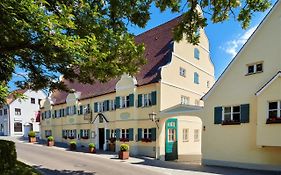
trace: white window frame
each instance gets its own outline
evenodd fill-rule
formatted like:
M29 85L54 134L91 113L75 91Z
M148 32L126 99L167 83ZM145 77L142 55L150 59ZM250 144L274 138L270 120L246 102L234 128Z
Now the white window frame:
M186 77L186 69L182 67L180 67L179 72L180 76L185 77Z
M189 142L189 128L183 128L183 142Z
M200 140L200 130L198 129L194 129L194 142L199 142Z
M120 99L120 108L127 108L127 100L128 100L127 96L121 96Z
M129 129L123 129L125 128L121 129L121 134L120 132L121 136L120 138L124 138L128 139L129 137ZM123 137L124 134L125 137Z
M97 102L98 108L98 112L103 112L104 110L104 103L102 102Z
M21 109L20 108L15 108L15 115L20 116L21 114ZM16 110L18 109L19 111Z
M152 137L152 129L150 128L143 128L142 133L142 138L151 139Z
M176 140L176 136L177 138L176 133L176 129L174 128L168 128L168 142L175 142ZM172 131L174 132L169 132Z
M110 138L116 138L116 134L114 129L110 129Z
M109 100L109 109L110 111L115 110L115 100Z
M225 114L230 114L231 117L231 121L235 120L233 118L234 115L232 114L240 114L239 122L241 122L241 109L238 111L240 112L235 112L233 111L234 107L239 107L240 108L240 105L235 105L231 106L224 106L222 112L222 121L225 121ZM225 113L225 108L227 108L230 107L231 109L231 111L227 113Z
M269 118L269 112L272 111L276 111L277 110L277 116L275 117L280 118L281 118L281 100L277 100L279 101L269 101L268 104L267 112L268 110L267 115L268 120ZM272 102L277 102L277 109L272 109L270 111L269 107L269 103L274 103Z
M256 62L258 63L248 64L247 67L247 75L250 75L263 72L264 68L263 62ZM258 65L261 64L262 66L262 70L261 71L257 71L257 65ZM255 67L254 68L253 72L249 73L249 67L251 66Z
M148 94L142 94L142 107L147 107L152 105L152 97L151 93L146 93Z
M199 72L198 74L198 72L194 72L194 82L193 80L194 84L200 84ZM196 78L197 76L197 80Z
M89 137L89 130L87 129L82 129L82 135L79 137Z
M190 104L190 97L184 96L182 94L181 99L181 104L186 104L186 105Z

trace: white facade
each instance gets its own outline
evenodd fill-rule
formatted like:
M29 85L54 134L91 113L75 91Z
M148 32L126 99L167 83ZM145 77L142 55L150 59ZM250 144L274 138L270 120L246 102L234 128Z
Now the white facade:
M37 92L29 90L27 90L23 93L26 97L26 99L17 99L13 100L9 103L1 108L0 109L0 135L13 136L23 136L27 137L28 132L31 130L36 131L34 132L39 132L39 125L40 121L36 122L36 118L39 110L40 110L40 106L39 103L41 100L46 98L46 95L41 91L37 91Z

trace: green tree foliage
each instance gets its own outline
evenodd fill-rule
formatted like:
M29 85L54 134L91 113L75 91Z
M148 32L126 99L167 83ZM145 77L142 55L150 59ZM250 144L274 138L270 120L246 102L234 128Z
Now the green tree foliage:
M253 12L258 11L265 11L270 5L269 0L247 0L243 1L237 0L186 0L183 5L180 0L59 0L6 0L0 2L0 79L1 83L0 88L1 92L5 91L0 97L0 103L7 93L7 84L11 79L13 73L16 73L15 68L16 66L26 71L28 75L23 80L16 83L19 87L28 87L35 90L47 88L54 89L68 90L59 79L59 75L64 75L64 78L71 81L77 80L83 83L92 83L95 81L105 82L124 73L135 74L139 69L141 65L145 64L144 51L144 45L135 43L134 36L128 32L127 25L129 24L144 28L150 17L149 9L153 2L161 11L169 9L173 12L183 12L182 21L174 30L174 38L178 41L184 37L190 42L194 44L198 44L199 35L196 31L200 28L204 28L207 24L207 20L202 14L202 12L211 15L212 22L217 23L227 20L231 14L242 23L243 28L248 27ZM198 8L199 4L202 8L202 11ZM239 13L235 16L234 10Z

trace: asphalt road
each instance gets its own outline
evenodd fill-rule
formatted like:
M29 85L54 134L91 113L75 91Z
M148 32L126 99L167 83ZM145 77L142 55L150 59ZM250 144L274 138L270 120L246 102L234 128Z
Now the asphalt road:
M45 146L29 144L17 142L16 145L18 160L22 161L30 165L34 166L38 169L46 174L55 175L69 174L80 175L90 175L94 174L101 175L110 175L114 174L131 175L155 175L166 174L145 168L140 167L127 163L98 157L84 153L68 151L60 150L62 149L50 148Z

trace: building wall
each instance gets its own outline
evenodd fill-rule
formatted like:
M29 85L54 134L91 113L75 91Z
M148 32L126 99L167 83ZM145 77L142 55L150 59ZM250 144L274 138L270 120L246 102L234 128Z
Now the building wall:
M266 116L262 116L263 113L260 114L257 97L255 93L281 69L280 59L281 51L279 46L281 45L281 27L280 22L281 3L278 3L273 12L251 38L240 53L236 57L230 66L215 85L213 90L208 95L204 101L204 110L200 116L206 129L202 134L203 139L202 145L203 163L208 164L235 166L249 168L280 168L281 162L281 157L279 156L281 152L281 147L262 147L257 144L257 127L260 123L257 122L257 116L263 117L263 124L266 120ZM214 124L214 107L221 106L239 105L237 104L250 104L250 122L237 125L222 125ZM247 71L247 65L255 62L263 61L263 72L252 75L246 75ZM268 101L273 99L276 92L266 97ZM268 135L268 139L278 139Z

